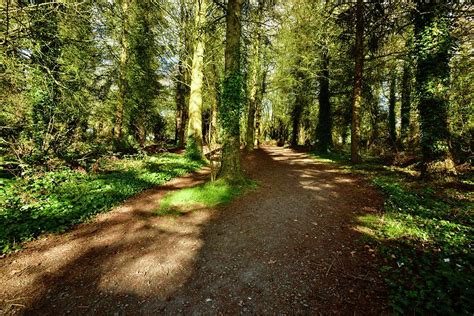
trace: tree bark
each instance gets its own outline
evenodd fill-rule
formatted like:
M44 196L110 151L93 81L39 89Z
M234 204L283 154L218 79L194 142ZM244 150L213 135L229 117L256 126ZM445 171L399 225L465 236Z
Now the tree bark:
M359 163L360 161L359 147L360 137L360 111L362 100L362 82L363 70L364 54L363 39L364 33L363 4L363 0L357 0L356 7L356 31L355 54L354 86L353 87L352 112L351 137L351 159L352 163Z
M243 0L229 0L227 5L226 26L225 68L225 76L223 86L223 93L221 107L219 113L219 117L222 128L222 157L221 166L217 177L223 179L234 182L239 182L244 180L243 172L241 168L240 147L240 129L239 122L242 104L242 77L240 65L241 15Z

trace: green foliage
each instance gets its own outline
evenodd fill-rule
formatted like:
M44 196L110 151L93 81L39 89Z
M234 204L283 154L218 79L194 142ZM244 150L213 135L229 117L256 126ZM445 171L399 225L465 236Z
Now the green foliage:
M164 183L172 178L192 171L201 166L201 162L193 161L185 157L174 154L163 154L156 156L134 157L117 160L103 158L96 163L101 172L85 174L68 169L32 175L23 179L18 178L10 179L0 179L4 183L0 188L0 250L4 253L17 248L21 242L28 240L46 232L61 232L76 224L86 220L95 214L109 210L113 206L123 201L127 198L147 188Z
M430 5L418 3L417 9L421 12L415 16L415 44L417 61L416 76L416 88L418 100L418 107L420 112L421 144L424 160L423 171L429 174L439 172L431 169L441 169L439 173L452 172L449 168L440 168L436 166L439 161L444 161L450 157L449 150L449 142L450 138L448 124L449 102L449 79L450 71L449 62L453 47L453 40L450 32L451 24L444 5Z
M472 273L474 266L474 257L471 249L474 242L474 196L471 190L466 190L463 185L454 188L441 184L417 182L405 169L406 174L401 173L390 167L372 163L356 166L342 165L349 172L356 172L372 179L374 184L382 191L385 197L385 205L383 214L373 214L362 216L359 220L365 231L379 247L389 263L383 271L391 291L390 298L395 314L415 313L420 314L471 314L474 310L474 305L472 301L474 277ZM343 162L339 157L324 157L325 161L329 160Z
M412 311L418 313L469 314L474 311L472 302L474 279L472 273L474 266L474 257L470 248L474 241L473 215L474 203L448 198L440 198L435 190L429 187L415 191L393 177L375 177L374 182L386 194L385 213L382 217L366 218L366 223L375 230L385 254L394 260L397 264L387 269L388 283L392 291L391 300L395 311L401 313Z
M178 191L167 194L160 202L160 207L156 212L157 215L181 215L187 212L203 208L209 208L228 203L234 199L234 198L243 194L249 190L256 188L256 183L252 181L248 181L237 185L221 180L210 182L204 184L189 188L182 189Z

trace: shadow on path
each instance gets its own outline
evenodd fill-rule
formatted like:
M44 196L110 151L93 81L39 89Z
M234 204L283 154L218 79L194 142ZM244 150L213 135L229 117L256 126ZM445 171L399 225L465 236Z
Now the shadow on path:
M95 222L82 225L72 232L36 241L25 251L3 259L0 263L0 280L5 286L0 292L3 301L0 305L4 313L47 314L178 314L228 314L245 313L268 314L333 314L378 314L386 312L385 290L378 274L378 257L359 240L363 233L357 232L357 215L380 210L383 201L373 189L354 176L346 174L329 164L318 163L303 153L275 147L266 147L246 156L244 166L247 173L261 184L258 189L222 208L199 210L180 217L155 217L151 212L159 206L159 200L167 191L198 184L207 178L207 171L174 180L162 187L144 192L110 213L101 215Z

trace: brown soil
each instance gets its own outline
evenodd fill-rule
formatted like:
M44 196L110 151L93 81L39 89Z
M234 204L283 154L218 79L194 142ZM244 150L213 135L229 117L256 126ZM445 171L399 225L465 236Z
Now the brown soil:
M383 201L374 189L355 176L341 172L336 166L315 161L303 153L275 147L266 147L244 157L244 168L249 175L260 183L259 188L221 208L196 210L180 217L156 217L152 213L158 206L160 198L168 191L201 183L208 177L209 170L204 169L197 173L176 179L161 187L146 191L106 214L99 215L94 222L83 224L66 234L48 236L28 244L25 250L0 260L0 313L47 315L70 314L145 315L170 314L388 314L385 289L379 274L379 254L361 241L363 234L358 228L358 215L380 210Z

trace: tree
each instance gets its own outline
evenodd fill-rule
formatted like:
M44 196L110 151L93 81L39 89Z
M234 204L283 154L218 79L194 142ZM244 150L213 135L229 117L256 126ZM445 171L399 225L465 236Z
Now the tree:
M123 133L123 129L124 113L128 97L127 74L127 70L129 55L129 33L128 35L129 27L129 12L130 0L120 0L121 11L121 21L122 21L120 37L120 48L119 71L118 82L119 96L115 111L114 126L113 131L114 139L117 144L121 142Z
M411 101L411 66L408 61L404 61L402 79L400 87L401 95L401 133L400 138L402 146L405 147L408 139L408 135L410 123Z
M264 0L258 0L258 6L256 14L255 32L252 50L254 58L251 66L250 85L250 95L248 105L248 110L246 130L246 136L245 143L247 151L253 151L255 144L255 119L257 108L261 107L261 94L263 75L262 44L263 40L262 27L262 23L264 4Z
M364 5L362 0L357 0L356 7L356 23L355 46L355 57L354 80L352 100L352 113L351 136L351 159L352 163L359 163L360 161L359 147L360 137L360 111L362 100L362 82L364 58Z
M243 180L243 173L241 168L240 147L240 127L239 122L242 104L242 77L240 64L241 17L243 0L229 0L227 5L226 24L225 70L221 107L219 111L219 117L222 128L222 159L218 177L226 180L238 182Z
M129 88L131 113L129 121L130 129L132 135L138 143L140 147L144 149L147 133L157 129L153 126L156 122L155 116L157 114L153 112L153 103L159 92L160 88L156 71L158 65L154 58L157 50L154 37L154 27L156 23L156 19L152 18L156 15L153 5L151 1L135 1L132 3L130 23L130 49L129 64L127 78Z
M189 77L188 65L190 45L189 34L189 14L188 9L184 0L179 0L179 18L180 22L179 26L178 47L178 57L177 72L175 78L175 96L176 108L175 131L175 141L178 148L184 148L187 128L189 111L188 106L190 90L189 89Z
M330 101L329 78L329 55L327 47L323 46L321 54L321 71L319 77L319 105L318 120L316 134L316 141L317 149L322 152L327 152L332 145L332 127L331 106Z
M420 117L421 137L421 146L423 157L422 175L429 177L455 173L454 164L450 153L449 142L450 136L448 125L449 101L448 97L450 69L449 64L453 43L450 33L450 20L447 4L427 4L423 2L417 2L415 14L415 45L417 57L416 78L416 91L419 99L418 104Z
M207 7L206 0L195 0L196 15L195 18L195 30L196 34L191 73L191 82L189 104L188 138L186 152L189 155L196 159L200 159L203 154L203 143L202 120L202 102L203 78L204 56L204 30L206 13Z
M396 114L395 110L396 102L396 71L392 68L390 75L389 103L388 105L389 109L389 113L388 117L389 121L389 128L390 144L392 148L396 148L397 143L396 122Z
M33 138L36 150L34 155L40 160L47 154L52 151L57 153L59 140L57 131L59 127L57 117L61 116L59 104L61 100L60 77L61 69L60 58L62 50L62 42L60 36L60 16L61 4L52 4L43 6L37 10L31 12L30 17L33 21L32 34L33 49L31 59L34 68L32 72L34 79L30 92L32 103L32 110ZM35 1L36 5L45 4L46 1Z
M292 128L290 144L294 147L298 145L298 141L300 132L300 127L304 109L307 104L305 94L305 90L307 81L303 72L299 68L300 64L301 63L297 62L297 67L298 67L295 71L295 79L293 90L295 95L292 113L291 114L292 124Z

